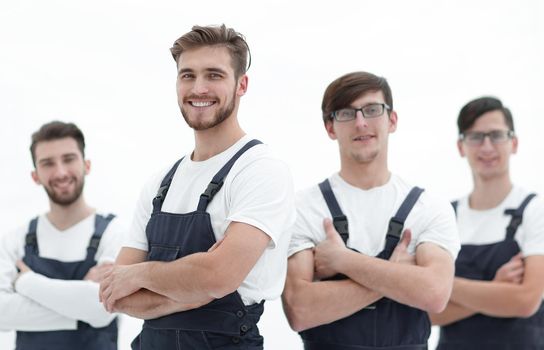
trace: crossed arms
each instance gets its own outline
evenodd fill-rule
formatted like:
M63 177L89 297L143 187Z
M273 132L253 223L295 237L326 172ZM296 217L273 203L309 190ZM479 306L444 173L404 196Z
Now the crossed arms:
M100 299L108 311L116 311L126 313L134 317L149 319L195 308L208 303L214 299L220 298L237 290L265 250L270 240L270 236L254 226L239 222L232 222L226 230L224 239L205 252L192 254L170 262L146 261L147 251L124 247L121 251L114 266L107 274L100 287Z
M324 223L327 236L326 240L318 244L313 252L309 249L298 252L289 258L286 285L282 298L285 312L292 328L296 331L300 331L335 321L348 316L384 297L427 311L438 312L444 309L449 298L452 286L454 271L453 259L447 251L432 243L423 243L417 246L415 256L408 254L407 247L411 239L411 232L407 230L388 261L358 253L347 249L328 218ZM338 281L320 281L315 279L331 276L340 272L350 279Z
M493 281L481 281L455 277L451 298L445 310L438 314L429 313L433 324L440 325L446 325L479 313L495 317L529 317L537 311L541 303L544 290L544 256L538 255L528 257L524 259L519 253L498 270Z

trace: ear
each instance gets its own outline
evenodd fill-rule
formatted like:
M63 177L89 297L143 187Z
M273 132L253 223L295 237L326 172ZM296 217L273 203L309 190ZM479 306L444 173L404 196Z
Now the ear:
M334 128L334 124L332 120L329 120L325 122L325 125L324 125L328 135L331 140L336 140L337 138Z
M91 161L89 160L84 160L84 174L87 175L90 173L91 165Z
M397 113L393 110L390 112L389 119L389 133L392 133L396 131L398 121L398 117Z
M35 170L31 171L31 176L33 180L36 184L41 185L41 183L38 176L37 171L38 170Z
M244 74L244 75L241 76L238 81L236 95L239 96L243 96L247 92L248 84L248 76Z
M461 140L458 140L457 142L457 146L459 153L461 157L465 157L466 156L464 151L463 144Z
M518 153L517 152L519 140L518 139L515 135L512 139L512 149L511 153L514 154Z

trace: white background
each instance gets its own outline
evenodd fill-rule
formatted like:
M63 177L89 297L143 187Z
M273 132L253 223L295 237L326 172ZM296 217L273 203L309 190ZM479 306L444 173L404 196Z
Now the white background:
M514 182L541 192L544 187L542 158L544 114L541 85L544 77L544 5L537 0L499 1L421 1L288 1L284 0L244 1L174 1L110 0L86 1L0 0L0 179L2 198L0 202L1 235L27 222L32 216L47 210L47 201L42 189L30 181L32 166L28 149L31 133L44 123L54 119L76 122L88 138L87 157L93 161L92 173L87 178L86 197L93 206L117 213L128 222L141 187L148 177L192 149L194 137L179 113L175 92L176 67L168 50L173 41L196 24L226 24L246 35L253 57L248 95L243 96L239 117L245 131L269 144L291 166L297 189L314 184L338 169L337 145L328 139L322 126L320 107L324 88L334 79L347 72L365 70L388 78L399 117L398 131L390 137L390 168L410 182L449 199L465 194L471 187L469 168L456 152L456 117L460 107L470 99L484 95L496 95L512 110L520 140L519 154L512 160ZM300 349L298 335L289 330L278 302L270 302L260 324L268 349ZM123 350L138 330L138 322L125 319L121 337ZM11 349L12 334L0 332L0 349Z

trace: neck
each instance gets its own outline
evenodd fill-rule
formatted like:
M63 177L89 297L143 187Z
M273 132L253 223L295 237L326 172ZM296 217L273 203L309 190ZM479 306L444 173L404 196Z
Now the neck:
M62 231L71 227L91 215L95 212L94 208L87 205L82 194L80 198L73 203L67 206L59 205L50 201L50 211L46 214L48 219L54 227Z
M230 147L243 137L245 133L240 126L235 115L228 118L218 125L212 128L204 130L195 130L195 148L193 152L192 159L194 161L204 161L224 151Z
M496 207L505 199L510 192L513 186L508 173L507 173L502 176L486 179L473 175L474 184L474 188L469 197L469 207L478 210L484 210Z
M342 161L341 168L339 173L343 180L355 187L365 190L385 185L389 181L391 174L386 164L380 164L380 162L373 161L369 163L361 164L353 164L353 162L346 162Z

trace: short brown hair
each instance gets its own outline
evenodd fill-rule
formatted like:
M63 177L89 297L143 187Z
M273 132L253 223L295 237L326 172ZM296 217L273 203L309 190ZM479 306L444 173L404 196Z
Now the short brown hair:
M30 150L34 166L36 165L35 152L36 147L39 142L56 140L68 137L73 138L77 143L83 157L84 159L85 140L82 132L75 124L58 121L52 121L41 126L40 129L32 134L31 141Z
M231 57L232 65L237 79L247 71L247 64L249 53L249 48L243 35L231 28L227 28L223 23L221 26L193 26L191 31L185 34L176 40L170 50L175 61L178 62L180 56L184 51L207 46L222 46L227 48Z
M473 100L469 102L460 110L457 122L459 134L461 134L473 126L477 119L487 112L498 110L502 112L504 116L505 122L510 130L514 131L514 124L512 114L510 110L502 104L501 100L497 98L488 96L484 96Z
M333 112L339 109L348 107L351 103L364 94L368 92L380 91L384 94L385 103L393 110L393 105L392 92L386 79L375 75L371 73L361 71L349 73L340 77L329 84L324 93L322 104L323 122L329 121Z

